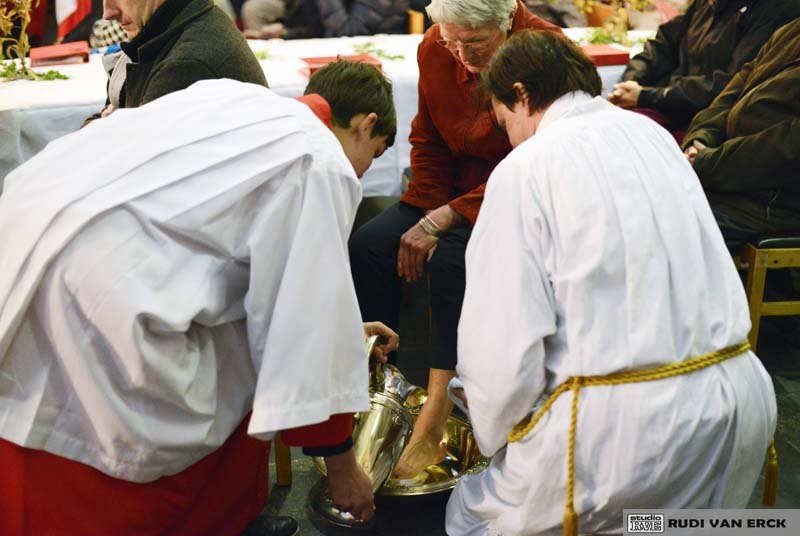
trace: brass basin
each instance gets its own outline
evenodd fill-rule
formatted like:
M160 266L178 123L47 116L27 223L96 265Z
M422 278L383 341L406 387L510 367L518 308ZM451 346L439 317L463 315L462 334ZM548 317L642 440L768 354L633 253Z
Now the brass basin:
M454 487L461 476L468 473L479 473L487 467L489 459L482 456L479 450L468 421L458 415L451 415L448 419L446 431L447 454L444 460L428 467L419 475L413 479L401 480L387 479L378 491L377 495L388 497L410 497L431 495L448 491ZM321 473L325 475L325 467L322 458L313 458L314 464ZM420 407L410 408L410 412L416 420ZM360 435L360 441L369 440L367 435Z
M382 496L403 497L430 495L447 491L453 488L461 476L468 473L479 473L487 467L489 459L482 456L473 435L470 423L458 415L451 415L448 420L446 431L447 454L444 460L428 467L419 475L413 479L401 480L388 479L377 493ZM412 411L415 420L419 410L417 409Z

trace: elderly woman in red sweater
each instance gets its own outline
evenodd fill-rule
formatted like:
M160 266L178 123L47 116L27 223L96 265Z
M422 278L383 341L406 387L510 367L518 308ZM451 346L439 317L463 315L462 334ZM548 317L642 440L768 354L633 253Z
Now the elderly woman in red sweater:
M410 134L412 179L408 190L398 203L357 230L350 240L351 265L363 317L379 319L390 326L397 328L402 283L420 280L427 262L430 279L433 343L428 385L428 399L418 419L411 439L397 467L395 477L410 478L444 455L441 446L446 420L453 406L447 396L447 384L454 374L457 349L457 329L465 285L464 253L483 198L486 182L492 170L511 150L506 137L494 124L489 102L479 92L479 73L487 67L493 55L512 33L529 29L543 29L559 32L557 27L532 15L520 0L433 0L426 10L436 24L428 30L418 50L419 78L419 109Z

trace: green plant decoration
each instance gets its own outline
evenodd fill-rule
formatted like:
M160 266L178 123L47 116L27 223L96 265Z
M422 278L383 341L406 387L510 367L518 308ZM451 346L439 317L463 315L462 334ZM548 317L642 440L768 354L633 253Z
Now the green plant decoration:
M38 0L33 5L32 0L0 0L0 52L5 48L11 61L0 63L0 77L10 81L21 79L36 80L48 80L67 79L68 77L54 70L50 70L44 73L38 73L29 68L25 63L25 59L31 47L28 37L27 29L30 23L32 6L38 5ZM16 22L19 24L19 37L11 36ZM2 52L0 53L0 60L4 60Z

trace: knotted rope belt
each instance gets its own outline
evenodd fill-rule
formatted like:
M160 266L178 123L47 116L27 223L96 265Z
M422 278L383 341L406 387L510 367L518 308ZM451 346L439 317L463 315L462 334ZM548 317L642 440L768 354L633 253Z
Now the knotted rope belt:
M572 376L558 386L538 411L531 417L527 417L514 427L508 437L510 443L519 441L531 431L562 393L571 389L573 394L568 440L567 463L567 494L563 530L563 536L577 536L577 515L574 509L574 486L575 480L574 461L579 392L582 387L591 386L606 386L659 380L691 373L745 353L750 349L750 344L746 342L683 361L655 368L617 373L599 376ZM777 456L773 441L768 449L768 463L765 481L763 503L768 506L774 506L777 487Z

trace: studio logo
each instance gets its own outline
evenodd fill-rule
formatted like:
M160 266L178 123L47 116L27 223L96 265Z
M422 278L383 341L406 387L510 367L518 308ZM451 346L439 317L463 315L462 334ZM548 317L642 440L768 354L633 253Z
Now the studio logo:
M627 531L630 533L664 533L664 514L627 514Z

